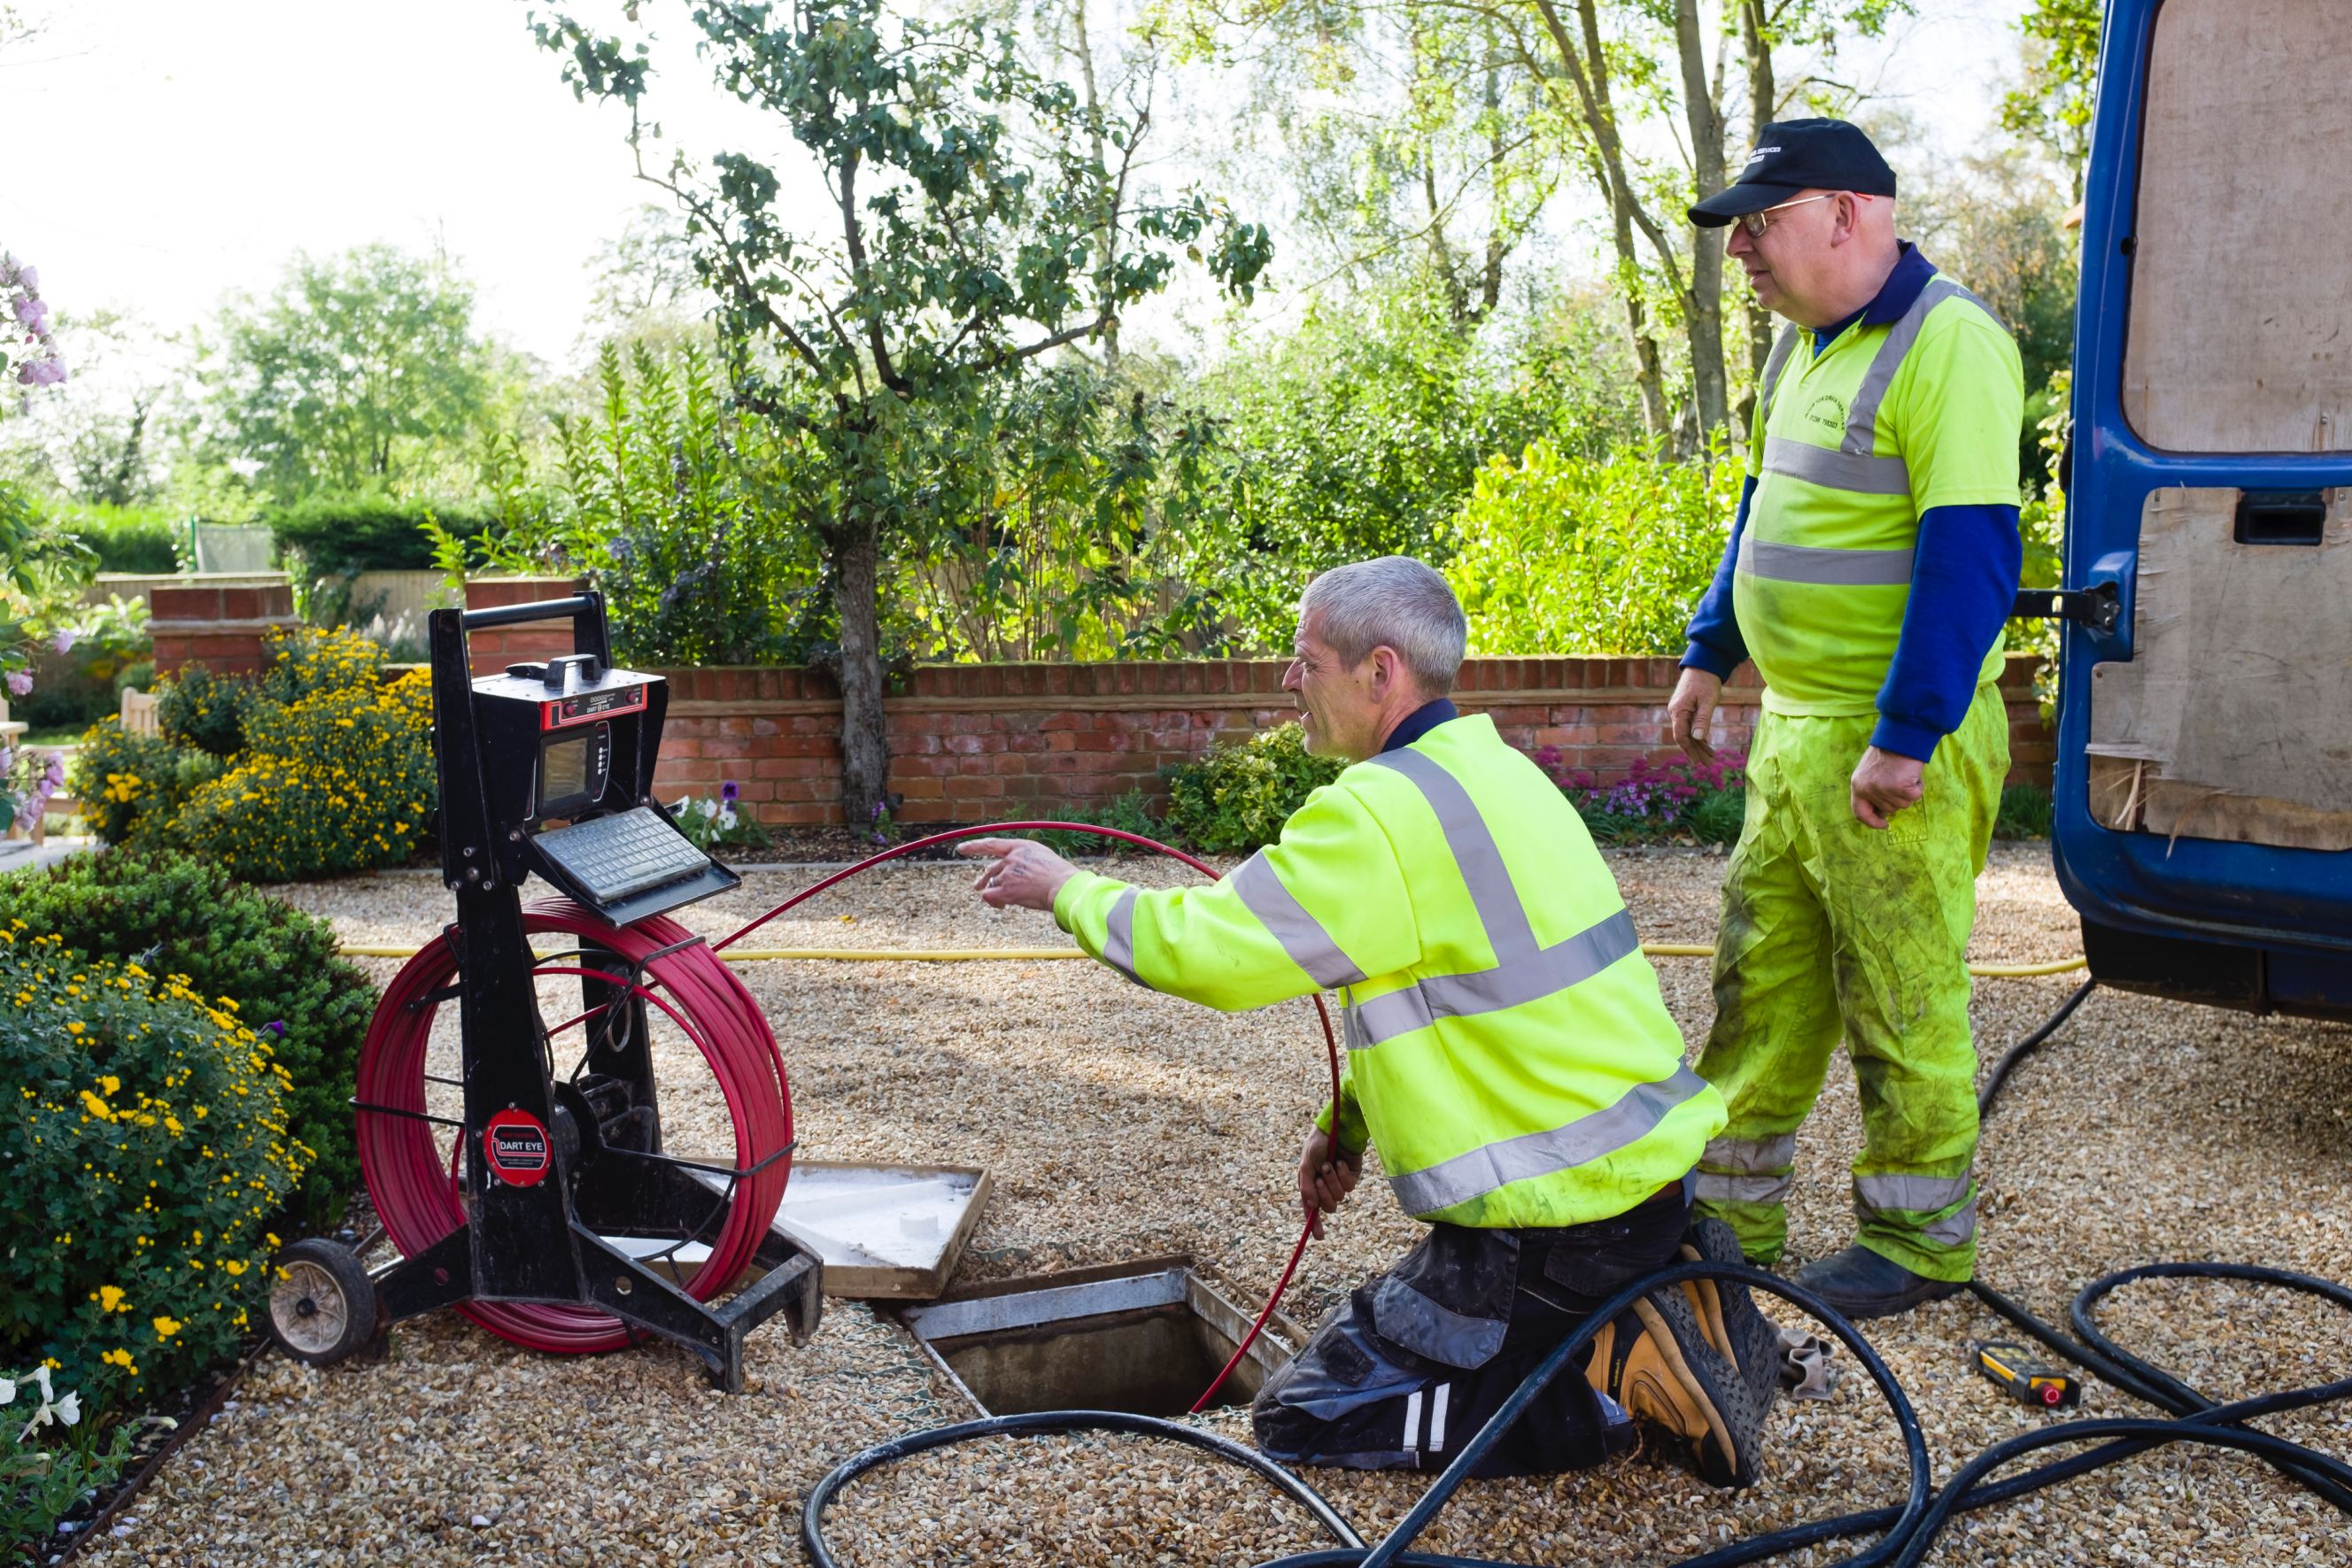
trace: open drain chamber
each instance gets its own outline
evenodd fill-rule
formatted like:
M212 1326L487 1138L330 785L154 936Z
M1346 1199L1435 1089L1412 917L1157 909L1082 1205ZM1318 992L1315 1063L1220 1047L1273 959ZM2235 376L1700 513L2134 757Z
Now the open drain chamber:
M988 1282L947 1301L907 1309L900 1316L931 1361L983 1415L1003 1415L1057 1409L1108 1410L1156 1416L1182 1416L1232 1355L1253 1321L1179 1259L1163 1259L1126 1265ZM1303 1330L1277 1312L1220 1392L1219 1404L1245 1404L1305 1340Z

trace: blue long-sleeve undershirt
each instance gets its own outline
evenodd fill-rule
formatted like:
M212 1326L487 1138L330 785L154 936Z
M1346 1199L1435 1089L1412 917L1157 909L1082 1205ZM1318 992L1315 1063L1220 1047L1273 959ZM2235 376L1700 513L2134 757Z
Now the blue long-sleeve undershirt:
M1929 508L1919 520L1909 596L1894 657L1879 694L1874 746L1926 762L1937 741L1958 727L1973 700L1981 663L2009 615L2022 562L2018 507L1971 504ZM1724 557L1687 629L1688 645L1680 664L1727 678L1748 655L1734 609L1733 574L1757 480L1747 478Z

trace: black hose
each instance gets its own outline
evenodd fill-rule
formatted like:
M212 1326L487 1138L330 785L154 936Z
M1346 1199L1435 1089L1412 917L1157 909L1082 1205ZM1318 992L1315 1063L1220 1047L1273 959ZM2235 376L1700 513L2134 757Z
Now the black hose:
M2070 1313L2080 1340L2070 1338L1990 1286L1971 1284L1979 1300L2042 1343L2173 1418L2078 1419L1996 1444L1969 1461L1941 1491L1931 1493L1924 1437L1902 1389L1874 1349L1845 1319L1810 1293L1768 1273L1736 1266L1688 1262L1654 1274L1612 1298L1541 1363L1459 1453L1390 1535L1369 1549L1325 1499L1302 1479L1254 1450L1195 1427L1144 1416L1106 1412L1049 1412L996 1417L909 1435L856 1454L821 1480L803 1508L801 1538L814 1568L840 1568L823 1537L823 1513L847 1482L885 1463L951 1444L1022 1432L1103 1429L1166 1437L1241 1462L1304 1506L1342 1546L1276 1558L1258 1568L1522 1568L1517 1564L1408 1550L1482 1458L1547 1385L1606 1324L1648 1292L1700 1278L1735 1281L1789 1301L1811 1315L1849 1348L1877 1385L1904 1437L1912 1480L1906 1502L1786 1529L1685 1560L1675 1568L1731 1568L1832 1541L1880 1531L1881 1539L1836 1568L1916 1568L1954 1515L2004 1502L2171 1443L2188 1442L2253 1454L2352 1515L2352 1465L2307 1446L2237 1425L2252 1417L2352 1398L2352 1378L2221 1405L2114 1343L2095 1324L2092 1309L2109 1292L2137 1281L2156 1278L2229 1280L2299 1291L2352 1311L2352 1289L2271 1267L2220 1263L2159 1263L2105 1275L2078 1292ZM1986 1478L2021 1455L2070 1442L2098 1442L2095 1448L1997 1482Z
M2049 1040L2055 1031L2065 1023L2098 985L2097 977L2090 977L2084 981L2042 1024L2011 1046L1996 1063L1978 1098L1979 1117L1987 1113L2014 1068Z
M1978 1097L1979 1114L1981 1118L1989 1110L2011 1071L2021 1061L2046 1041L2066 1021L2098 984L2095 977L2086 978L2047 1020L2011 1047L1996 1064Z
M1324 1497L1301 1479L1255 1450L1199 1427L1132 1413L1097 1411L1048 1411L1003 1416L908 1434L863 1450L825 1476L810 1493L803 1506L801 1542L816 1568L838 1568L822 1533L822 1514L842 1487L867 1470L932 1449L992 1437L1028 1433L1109 1431L1159 1437L1194 1447L1252 1469L1308 1511L1328 1533L1360 1554L1366 1544Z
M1788 1300L1816 1319L1850 1349L1877 1385L1904 1437L1912 1479L1905 1504L1857 1511L1759 1536L1682 1561L1675 1568L1733 1568L1838 1540L1879 1532L1881 1540L1832 1568L1916 1568L1955 1514L2007 1502L2177 1441L2229 1448L2260 1457L2347 1515L2352 1515L2352 1465L2304 1445L2237 1425L2252 1417L2352 1398L2352 1378L2219 1405L2178 1378L2114 1343L2095 1323L2092 1309L2111 1291L2142 1279L2226 1279L2298 1291L2352 1311L2352 1289L2312 1277L2257 1265L2162 1262L2104 1275L2078 1292L2069 1316L2079 1338L2070 1337L1990 1286L1972 1281L1969 1288L1981 1303L2042 1345L2170 1417L2075 1420L2010 1439L1971 1458L1942 1491L1931 1493L1924 1437L1900 1385L1865 1339L1826 1302L1775 1276L1744 1267L1689 1262L1651 1275L1612 1298L1543 1361L1456 1456L1391 1534L1369 1549L1322 1496L1300 1478L1253 1450L1191 1426L1117 1412L1045 1412L991 1418L915 1434L868 1448L824 1477L803 1505L801 1538L814 1568L840 1568L823 1537L823 1513L842 1488L863 1473L915 1453L979 1438L1024 1432L1108 1430L1170 1438L1244 1464L1307 1508L1342 1546L1275 1558L1257 1568L1523 1568L1517 1564L1408 1550L1486 1453L1559 1372L1610 1322L1643 1295L1699 1278L1736 1281ZM1987 1113L2017 1064L2053 1036L2097 986L2087 977L2046 1020L1999 1059L1978 1098L1979 1116ZM2065 1443L2095 1441L2098 1447L1995 1482L1986 1478L2021 1455Z

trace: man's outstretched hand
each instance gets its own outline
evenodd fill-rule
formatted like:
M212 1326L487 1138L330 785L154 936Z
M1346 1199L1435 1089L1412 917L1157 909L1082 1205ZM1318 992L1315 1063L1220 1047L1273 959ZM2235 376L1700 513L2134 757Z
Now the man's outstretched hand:
M1051 913L1058 892L1077 868L1034 840L992 838L969 841L959 846L960 855L988 858L972 884L991 907L1018 906Z
M1330 1134L1315 1128L1307 1138L1298 1172L1298 1188L1307 1208L1311 1233L1318 1240L1324 1236L1323 1215L1336 1211L1360 1179L1363 1156L1360 1151L1351 1155L1336 1145Z

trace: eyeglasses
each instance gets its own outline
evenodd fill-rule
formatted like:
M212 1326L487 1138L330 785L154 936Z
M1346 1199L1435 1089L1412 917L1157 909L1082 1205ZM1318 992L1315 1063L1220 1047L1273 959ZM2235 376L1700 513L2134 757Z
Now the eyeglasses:
M1739 215L1735 221L1752 238L1760 238L1769 226L1770 214L1791 207L1831 199L1849 193L1829 192L1780 204L1752 213ZM1855 199L1860 201L1869 199L1856 193Z

